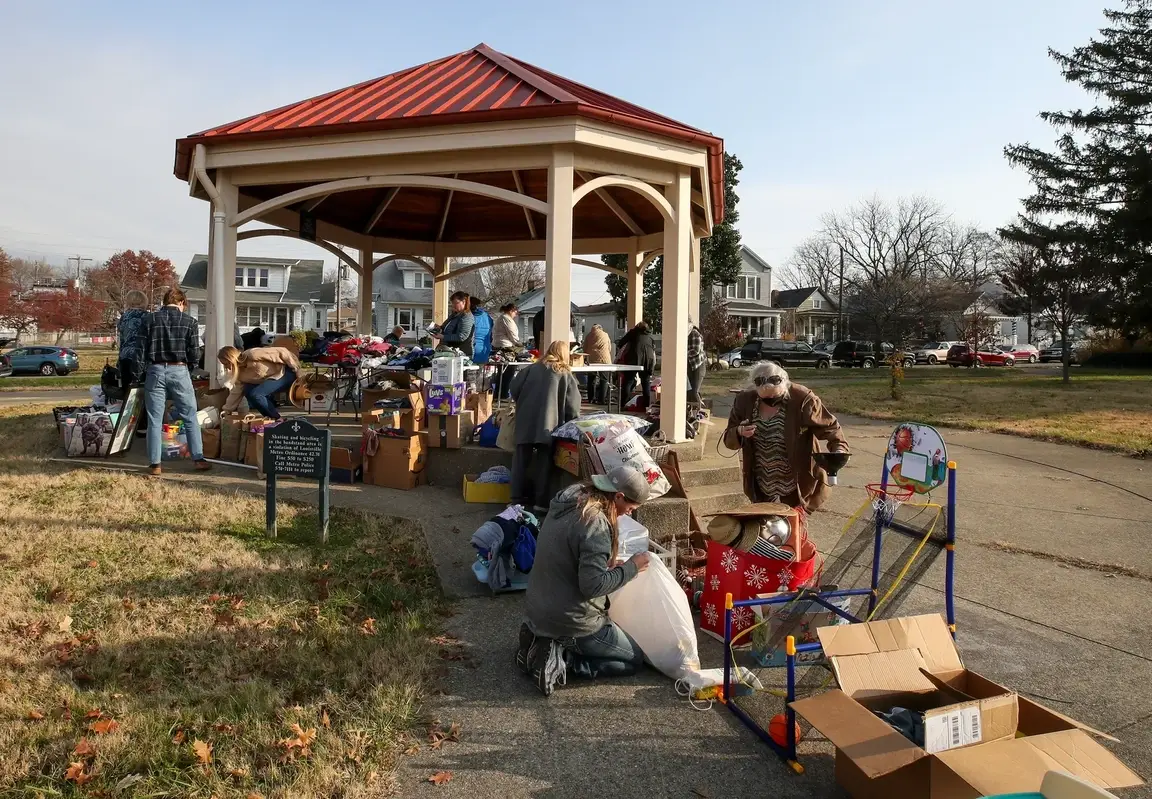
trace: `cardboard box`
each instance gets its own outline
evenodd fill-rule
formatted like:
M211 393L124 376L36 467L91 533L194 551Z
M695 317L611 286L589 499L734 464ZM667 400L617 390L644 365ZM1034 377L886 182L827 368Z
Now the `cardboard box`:
M579 454L579 445L575 442L564 440L556 440L554 443L554 465L563 470L573 475L578 477L580 473Z
M586 365L585 354L583 353L572 353L570 356L570 366L582 366Z
M423 423L426 413L426 407L424 395L419 388L409 387L405 388L392 388L385 391L382 399L406 399L408 405L411 410L412 422L416 425L414 429L418 430ZM384 409L385 411L392 410L397 410L403 415L407 408L396 408L394 409Z
M480 475L474 474L466 474L463 479L463 497L465 502L472 503L500 504L505 505L509 504L511 499L511 488L510 483L477 483L476 478Z
M836 781L854 797L920 796L943 799L964 799L994 793L1038 790L1044 772L1055 767L1091 779L1107 789L1138 784L1138 778L1074 723L965 668L942 616L937 614L821 628L817 632L841 688L795 702L790 706L836 746ZM925 713L925 747L917 746L871 712L895 706L919 710Z
M365 462L365 480L371 479L373 485L404 490L409 490L426 482L427 446L424 434L417 434L406 438L379 438L377 451L370 460Z
M428 445L433 448L439 448L458 449L470 441L474 427L472 414L469 410L458 414L449 416L435 415L429 417Z
M456 384L464 381L464 358L459 356L444 357L434 357L431 364L431 383L436 384Z
M361 417L362 428L373 427L401 427L402 412L398 410L389 410L378 408L364 410Z
M426 390L427 394L425 400L428 415L450 415L457 414L464 410L465 392L465 383L460 382L453 384L430 384Z
M201 430L201 434L204 456L206 458L215 459L219 459L221 444L221 434L219 429L215 428L210 428Z
M330 482L345 483L349 484L357 482L363 478L363 467L361 450L342 447L334 447L330 450L329 473Z
M483 424L492 414L493 402L493 396L490 392L469 393L465 399L465 409L470 410L473 414L474 423L477 425Z
M197 396L197 409L202 410L210 407L214 407L218 410L222 410L227 400L230 390L226 388L219 388L204 391Z

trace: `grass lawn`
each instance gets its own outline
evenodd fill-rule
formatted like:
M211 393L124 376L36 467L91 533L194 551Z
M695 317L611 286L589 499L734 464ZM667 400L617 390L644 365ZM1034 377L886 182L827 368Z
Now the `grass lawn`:
M421 705L444 669L444 659L463 659L453 641L438 636L440 615L448 612L420 530L405 521L333 509L330 545L317 545L314 509L285 505L279 509L281 538L265 539L263 499L249 495L205 492L183 484L90 469L69 470L43 460L56 441L48 406L0 410L0 493L5 505L5 539L0 565L0 796L359 797L386 794L398 756L429 736Z
M77 389L99 384L99 374L86 374L82 372L68 375L48 377L40 376L11 376L0 379L0 392L6 392L20 391L30 388L34 388L50 390L64 390L73 391Z
M1109 449L1140 455L1152 455L1152 374L1108 372L1076 368L1070 384L1065 386L1058 375L1032 373L1022 369L990 369L977 370L908 370L903 400L891 400L887 370L865 375L858 370L807 371L792 375L796 382L811 386L834 412L893 421L911 419L937 425L1012 434L1047 440ZM705 383L713 397L728 393L728 388L746 385L747 374L722 372L709 375Z

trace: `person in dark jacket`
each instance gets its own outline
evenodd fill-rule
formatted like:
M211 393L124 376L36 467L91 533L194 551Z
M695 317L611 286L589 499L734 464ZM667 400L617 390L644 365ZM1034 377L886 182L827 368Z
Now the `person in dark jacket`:
M579 415L581 398L580 387L570 367L568 342L553 342L542 360L518 371L510 386L510 394L516 405L513 463L511 473L511 504L532 505L539 515L546 511L549 495L549 479L553 461L551 433L554 429Z
M647 552L636 553L626 561L618 562L618 517L630 514L648 498L649 486L643 474L627 463L560 492L553 499L539 537L525 598L525 621L520 630L516 661L523 672L532 677L543 694L549 696L557 683L564 684L568 675L585 678L633 675L643 664L644 654L633 638L608 619L608 596L647 569L650 557Z
M458 349L471 358L473 351L473 340L474 318L470 310L470 297L466 292L458 291L450 296L451 316L443 323L440 334L432 334L438 345Z
M475 297L470 297L470 309L474 320L473 335L473 346L472 361L477 364L486 364L491 357L492 349L492 330L493 326L492 319L483 306L480 300Z
M145 308L147 297L142 291L132 290L127 293L126 299L129 307L122 313L117 325L118 341L119 345L118 364L122 389L126 392L129 386L138 385L143 380L142 361L137 335L141 325L148 312Z
M533 346L538 351L542 351L542 346L545 317L545 312L542 307L533 317L532 322L533 335L534 341Z
M651 406L651 378L656 368L656 359L655 344L646 322L640 321L619 340L617 352L621 363L636 365L642 367L638 374L642 396L643 410ZM624 401L625 393L621 391L621 401ZM625 380L631 382L626 376Z

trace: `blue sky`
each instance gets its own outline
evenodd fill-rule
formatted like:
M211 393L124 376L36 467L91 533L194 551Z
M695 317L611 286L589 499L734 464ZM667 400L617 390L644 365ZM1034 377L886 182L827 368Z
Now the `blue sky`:
M745 242L776 266L785 263L795 245L818 228L820 215L874 194L887 198L923 193L942 201L958 219L992 227L1011 218L1029 188L1025 176L1008 168L1001 151L1008 142L1051 143L1053 132L1036 117L1041 109L1086 105L1085 97L1062 80L1046 51L1084 44L1103 23L1101 0L968 0L964 4L900 0L800 2L793 0L648 4L591 0L568 4L500 2L355 3L351 2L211 2L207 3L107 2L0 3L0 28L6 35L0 54L0 247L23 254L41 254L56 262L73 253L101 259L124 247L153 249L183 269L193 252L206 250L207 205L187 197L186 187L172 176L173 140L188 133L471 47L481 41L524 60L720 135L743 162L740 227ZM602 273L577 267L573 298L581 304L604 299ZM320 257L321 251L306 245L256 240L242 245L242 252Z

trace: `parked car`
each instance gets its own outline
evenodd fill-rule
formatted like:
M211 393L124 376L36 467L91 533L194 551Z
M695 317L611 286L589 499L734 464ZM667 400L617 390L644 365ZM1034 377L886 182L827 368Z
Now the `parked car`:
M843 367L859 367L867 369L875 368L878 364L886 364L891 357L895 348L889 343L883 343L881 352L877 354L874 342L864 341L842 341L837 344L833 351L832 358L837 365ZM912 352L905 351L903 361L904 368L911 368L916 361Z
M1042 363L1057 362L1059 363L1063 361L1063 343L1060 339L1053 342L1050 346L1046 347L1039 351L1039 361ZM1087 345L1083 342L1072 342L1070 349L1070 363L1076 364L1087 353Z
M79 358L75 351L66 348L53 346L29 346L11 350L0 358L11 367L12 373L38 373L45 376L64 375L79 369Z
M829 353L830 357L837 343L838 342L820 342L813 345L813 348L819 352Z
M924 363L932 365L946 361L948 352L950 348L955 342L949 341L932 341L913 348L913 355L916 363Z
M740 357L741 350L740 348L736 348L725 353L719 356L718 360L722 361L732 368L739 368L742 364Z
M999 350L981 349L976 352L976 361L975 366L978 368L986 366L1013 366L1016 360L1009 354ZM973 357L970 345L962 343L952 345L947 356L947 363L954 368L972 365Z
M0 378L7 377L12 374L12 367L7 363L6 356L0 355Z
M804 367L827 368L831 365L831 358L827 353L815 351L810 345L804 343L774 339L755 339L746 343L740 350L739 359L742 366L763 360L770 360L786 367Z
M1029 344L1021 344L1019 345L999 345L997 349L1010 355L1017 362L1025 362L1034 364L1039 360L1040 352L1036 346Z

